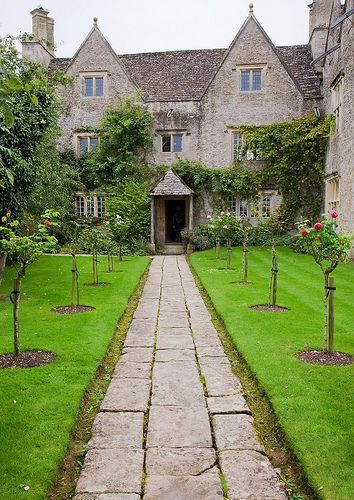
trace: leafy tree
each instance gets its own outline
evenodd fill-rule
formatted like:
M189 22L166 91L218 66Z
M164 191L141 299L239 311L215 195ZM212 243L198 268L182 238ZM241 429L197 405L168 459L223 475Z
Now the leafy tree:
M240 232L240 224L236 217L228 211L227 212L221 211L218 215L214 217L208 216L208 226L210 231L215 239L216 245L216 259L220 259L220 244L221 240L226 241L227 253L227 268L230 269L231 267L231 256L232 250L231 241L235 234L235 233Z
M330 284L330 275L340 263L347 260L349 250L351 246L351 239L348 235L338 232L338 222L337 224L338 213L333 209L329 215L324 214L321 220L312 225L310 221L306 220L297 225L300 231L299 237L299 241L301 248L312 256L321 269L324 280L324 294L323 298L324 314L324 343L323 350L333 352L333 335L334 333L332 328L328 332L328 318L331 325L333 319L328 317L328 304L329 292L333 287L333 282Z
M10 208L15 217L21 217L23 210L27 207L28 197L35 184L38 167L38 159L36 153L47 130L57 122L57 106L55 98L56 79L50 80L45 69L39 65L20 58L16 50L14 39L1 39L0 44L0 92L2 99L0 124L1 128L0 141L0 181L3 187L3 191L0 201L0 213ZM11 130L7 127L11 125Z
M60 214L51 210L47 210L42 216L42 220L38 225L35 231L29 235L20 235L16 234L15 229L18 225L17 221L6 225L0 226L0 252L9 255L18 267L17 276L14 281L14 289L10 296L13 303L14 331L14 352L17 357L20 353L20 338L19 315L21 284L28 268L37 258L45 252L50 252L55 246L57 242L56 237L49 235L49 229L56 224L55 220Z

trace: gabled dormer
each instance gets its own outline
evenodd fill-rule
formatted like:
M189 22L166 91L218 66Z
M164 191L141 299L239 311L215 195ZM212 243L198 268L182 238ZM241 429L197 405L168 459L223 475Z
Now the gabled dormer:
M97 18L94 18L94 23L92 28L88 35L75 54L66 68L66 74L69 76L74 76L76 80L76 89L83 99L88 100L106 98L119 94L124 95L134 93L136 89L135 85L127 73L124 66L115 52L98 27Z

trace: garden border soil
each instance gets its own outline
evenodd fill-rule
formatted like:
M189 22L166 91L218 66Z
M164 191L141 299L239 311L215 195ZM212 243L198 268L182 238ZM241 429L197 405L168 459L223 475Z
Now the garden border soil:
M332 353L320 350L306 350L298 353L298 358L303 361L309 364L322 365L343 366L347 366L354 363L354 356L344 353L336 351Z
M0 356L0 369L30 368L43 366L48 364L54 360L56 356L55 354L49 351L39 350L34 350L32 351L23 351L17 356L13 353L7 353Z

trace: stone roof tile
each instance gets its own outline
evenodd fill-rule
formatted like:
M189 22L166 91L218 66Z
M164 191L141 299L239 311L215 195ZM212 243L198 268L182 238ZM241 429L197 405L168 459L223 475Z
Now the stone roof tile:
M173 195L180 196L184 196L193 194L193 192L171 168L160 180L155 187L151 192L151 195L156 196L168 196Z
M207 85L216 72L227 49L207 49L205 50L191 50L123 55L118 56L136 85L142 92L145 101L173 101L200 100ZM318 79L311 64L312 57L309 45L276 47L276 50L280 58L297 83L305 98L320 97L320 88ZM70 62L71 58L57 58L51 60L49 68L53 70L61 69L65 71Z

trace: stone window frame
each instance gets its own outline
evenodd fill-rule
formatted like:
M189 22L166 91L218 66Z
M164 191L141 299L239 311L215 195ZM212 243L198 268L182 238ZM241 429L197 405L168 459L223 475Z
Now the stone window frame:
M108 72L106 71L89 71L87 72L80 72L79 75L81 83L81 94L82 98L87 99L101 99L106 97L107 93L107 78ZM103 95L95 95L95 93L91 96L85 94L85 78L93 78L94 82L94 89L96 88L95 81L96 78L103 78Z
M231 155L232 161L241 161L245 160L250 161L262 161L263 159L261 153L258 151L255 152L249 149L244 149L245 145L244 139L242 134L236 129L230 129L231 137ZM237 136L237 141L234 140Z
M332 84L330 88L331 88L331 100L332 112L335 118L335 133L340 134L342 130L342 115L343 97L344 75L343 73L340 73L335 79Z
M267 219L271 217L273 212L272 207L272 197L276 196L275 190L262 190L255 197L246 200L237 196L229 196L229 209L231 213L238 217L246 219L247 218L252 220ZM264 213L264 208L266 209L266 213Z
M167 131L159 131L158 133L160 137L160 152L165 155L166 154L179 154L183 153L184 140L185 134L186 136L186 131L182 130L171 130ZM181 136L181 147L180 151L174 151L173 146L173 137L176 136ZM168 137L169 136L170 138L170 151L164 151L163 149L164 143L163 145L164 137Z
M325 184L325 205L328 212L332 210L339 211L340 197L340 177L338 173L332 175L326 179Z
M76 157L80 157L84 156L81 151L80 139L88 138L88 150L85 154L93 152L96 148L93 150L91 150L90 145L91 138L93 138L97 139L97 147L99 143L99 138L96 132L76 132L74 135L75 147Z
M236 65L236 69L238 77L238 89L241 94L257 94L264 91L264 88L266 69L267 64L263 63L258 64ZM260 71L261 77L261 84L259 89L253 89L253 81L254 83L253 74L256 71ZM242 89L242 72L249 72L250 78L249 77L250 87L247 89Z
M103 193L95 193L75 192L75 212L78 217L97 218L102 219L105 215L106 195Z

